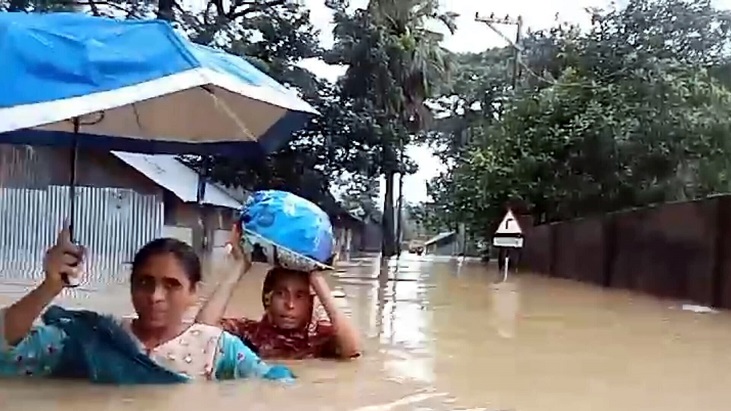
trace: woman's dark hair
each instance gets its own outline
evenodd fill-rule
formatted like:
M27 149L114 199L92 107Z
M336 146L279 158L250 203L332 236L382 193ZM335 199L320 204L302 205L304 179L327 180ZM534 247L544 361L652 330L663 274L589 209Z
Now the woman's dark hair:
M182 241L172 238L160 238L151 241L144 246L136 253L132 263L132 276L142 268L147 262L152 257L163 254L172 254L179 262L182 265L187 276L193 286L202 280L202 269L200 259L192 247L188 244Z
M274 267L270 269L265 277L262 288L262 303L266 308L266 295L272 291L279 280L284 277L299 277L308 282L309 273L305 272L288 269L280 267Z

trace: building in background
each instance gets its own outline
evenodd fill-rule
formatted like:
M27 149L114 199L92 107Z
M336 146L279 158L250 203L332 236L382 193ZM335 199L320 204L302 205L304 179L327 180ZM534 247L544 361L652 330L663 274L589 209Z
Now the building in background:
M332 224L336 241L336 251L340 259L344 259L357 252L361 249L363 226L363 221L346 210L341 208L330 213L328 213Z
M164 217L163 235L180 239L193 245L199 251L208 252L224 246L230 229L242 204L227 190L217 184L207 183L201 207L197 203L198 173L177 160L174 155L152 155L133 153L112 152L113 155L163 189Z
M457 238L455 230L449 232L444 232L437 235L424 242L423 246L424 248L424 253L428 255L447 256L457 255Z
M360 251L371 253L380 253L382 248L383 234L381 218L380 216L364 216L360 218L363 222L360 243Z
M204 206L199 208L195 203L197 174L171 156L158 156L89 150L79 150L77 157L77 185L76 192L75 240L88 248L87 277L91 283L127 281L127 264L142 244L166 234L210 249L221 236L221 229L229 226L240 203L213 184L208 184ZM69 213L69 189L71 149L66 148L34 147L0 144L0 279L26 281L42 276L40 264L44 252L54 241L58 230ZM213 239L206 244L205 238Z
M466 242L463 252L461 243L456 231L449 231L440 233L424 242L424 254L428 255L447 256L457 256L476 257L480 255L480 247L476 242L469 239Z
M367 215L360 209L346 210L341 207L333 222L336 232L344 239L345 243L350 244L346 248L351 253L380 253L382 245L382 227L380 219L373 216Z

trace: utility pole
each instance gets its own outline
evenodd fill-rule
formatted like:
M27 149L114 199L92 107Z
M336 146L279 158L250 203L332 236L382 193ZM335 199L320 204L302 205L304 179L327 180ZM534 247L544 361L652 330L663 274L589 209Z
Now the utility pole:
M516 18L512 18L508 15L502 18L496 17L493 12L487 17L481 17L479 13L475 13L475 21L483 23L507 42L513 50L513 58L511 82L511 87L514 93L517 89L517 83L520 76L520 54L523 50L521 43L521 39L523 27L523 20L521 15ZM507 34L506 36L497 26L514 26L517 30L513 41ZM466 237L464 230L464 224L460 224L462 238Z
M462 220L457 227L457 241L456 243L458 247L457 255L462 257L461 261L463 261L466 256L467 250L467 241L466 224ZM469 133L468 124L467 113L465 113L465 123L460 133L460 147L462 148L466 147L469 143L470 136Z
M497 18L493 12L489 17L481 17L477 12L475 16L475 21L484 23L492 30L505 40L512 47L514 52L513 57L513 67L511 83L513 90L516 90L517 85L517 81L520 75L520 63L519 65L520 53L524 50L521 44L521 40L523 21L522 16L518 16L515 20L508 15L502 18ZM516 31L515 40L511 40L510 38L497 28L497 25L503 25L516 26Z

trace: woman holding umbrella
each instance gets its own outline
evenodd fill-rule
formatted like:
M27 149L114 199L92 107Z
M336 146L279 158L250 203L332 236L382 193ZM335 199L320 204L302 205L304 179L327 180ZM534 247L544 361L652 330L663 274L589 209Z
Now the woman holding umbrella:
M165 238L152 241L137 252L132 265L131 282L131 299L138 317L131 320L113 318L88 311L68 311L56 306L50 306L41 317L42 312L66 286L65 277L79 278L85 250L71 241L67 226L59 234L56 244L47 251L44 262L45 279L39 286L15 303L0 311L0 375L34 375L67 378L81 378L100 383L128 384L185 382L194 379L227 379L255 377L289 382L294 378L288 367L267 365L238 338L216 327L185 323L182 318L185 312L197 299L196 294L201 278L201 263L191 246L177 240ZM33 325L38 317L42 318L44 325Z

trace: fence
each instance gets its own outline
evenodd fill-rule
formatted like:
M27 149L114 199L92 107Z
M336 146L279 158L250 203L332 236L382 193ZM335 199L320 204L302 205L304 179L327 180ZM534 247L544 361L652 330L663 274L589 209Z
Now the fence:
M86 267L88 272L85 282L95 284L106 284L127 281L128 265L137 249L161 233L163 220L163 208L162 199L154 195L141 195L129 189L89 187L76 187L77 206L75 219L76 227L76 239L88 248ZM0 188L0 280L25 282L42 278L41 263L45 250L54 243L64 217L68 215L68 186L51 186L44 190Z
M693 202L673 203L593 217L536 226L526 231L526 245L522 258L523 265L532 271L553 277L577 280L608 287L622 288L647 293L655 296L688 300L715 307L731 308L731 196L726 195Z

